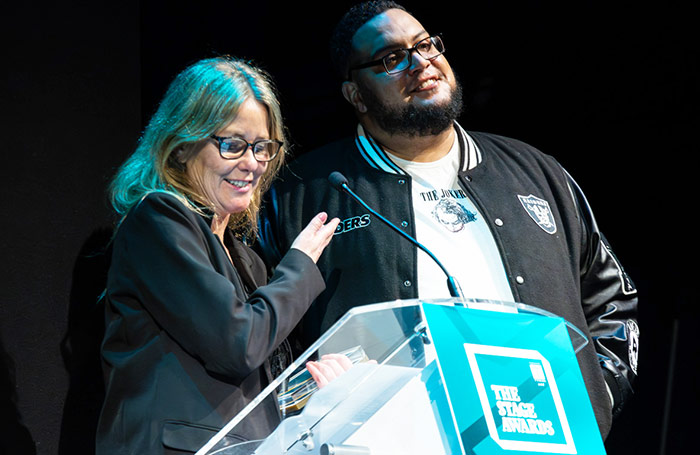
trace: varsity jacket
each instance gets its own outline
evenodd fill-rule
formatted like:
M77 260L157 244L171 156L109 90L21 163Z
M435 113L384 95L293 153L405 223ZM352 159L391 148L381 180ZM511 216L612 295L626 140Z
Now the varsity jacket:
M514 300L547 310L571 322L588 337L589 343L577 356L603 439L608 435L613 413L618 413L630 395L636 374L638 331L636 320L637 291L599 230L584 194L555 159L520 141L489 134L465 131L455 125L461 148L459 183L487 222L499 249ZM371 138L359 135L328 145L299 157L282 174L269 193L262 217L259 249L269 263L276 263L300 231L317 212L324 210L341 221L334 238L317 263L326 282L326 290L317 298L295 330L292 341L296 349L303 350L352 307L376 302L417 298L417 254L424 254L392 231L346 195L334 190L328 182L329 173L339 171L345 175L351 188L373 208L415 238L411 177L394 164Z

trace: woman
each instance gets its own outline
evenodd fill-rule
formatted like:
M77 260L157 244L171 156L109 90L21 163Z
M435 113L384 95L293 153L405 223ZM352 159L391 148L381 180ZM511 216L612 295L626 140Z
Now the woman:
M325 286L315 263L333 235L338 219L326 223L327 215L320 212L301 233L267 285L264 263L239 238L254 237L261 195L283 163L284 134L279 106L268 76L245 62L228 57L199 61L176 76L133 154L121 167L111 185L112 202L121 220L114 238L106 296L107 325L102 350L106 380L106 397L98 426L97 452L101 454L166 453L194 453L272 380L268 358L281 343ZM261 407L255 419L255 427L241 429L241 440L263 438L279 421L276 406Z

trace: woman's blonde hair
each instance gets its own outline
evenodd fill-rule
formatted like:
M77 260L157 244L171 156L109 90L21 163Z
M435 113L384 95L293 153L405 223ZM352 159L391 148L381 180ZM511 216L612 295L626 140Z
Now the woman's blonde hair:
M238 234L249 238L255 235L262 194L269 188L272 180L283 164L287 146L281 112L275 88L269 74L245 61L230 57L217 57L196 62L177 75L171 84L145 130L134 153L124 162L114 177L109 188L112 205L122 220L134 205L150 192L160 191L169 193L180 199L188 208L203 214L202 207L211 208L211 204L189 181L186 175L184 163L200 149L203 143L234 120L241 105L248 99L253 99L266 107L268 114L268 126L270 138L284 142L283 150L269 163L255 190L247 210L230 215L229 226Z

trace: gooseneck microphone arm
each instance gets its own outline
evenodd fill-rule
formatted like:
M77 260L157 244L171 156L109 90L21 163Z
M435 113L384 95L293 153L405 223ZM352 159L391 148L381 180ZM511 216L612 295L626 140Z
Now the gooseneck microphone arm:
M429 255L441 269L447 278L447 284L451 297L464 298L462 291L455 277L452 276L434 254L414 238L403 231L383 216L377 212L368 205L357 195L349 188L347 179L340 172L334 171L329 175L328 179L331 184L337 191L347 193L351 198L362 206L381 221L404 238Z

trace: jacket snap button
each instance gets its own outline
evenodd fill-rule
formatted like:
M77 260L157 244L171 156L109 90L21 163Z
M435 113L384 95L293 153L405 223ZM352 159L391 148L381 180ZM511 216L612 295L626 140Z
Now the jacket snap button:
M408 222L406 221L402 221L401 224L402 227L406 227L408 226Z
M403 179L399 179L398 182L398 184L402 185L405 184L406 181Z
M499 227L504 225L504 222L499 218L498 218L494 220L494 222L498 227L499 225Z
M516 278L516 282L519 284L523 284L525 280L524 279L522 276L517 276Z
M410 287L412 285L411 281L407 280L405 280L403 284L404 284L405 287Z

